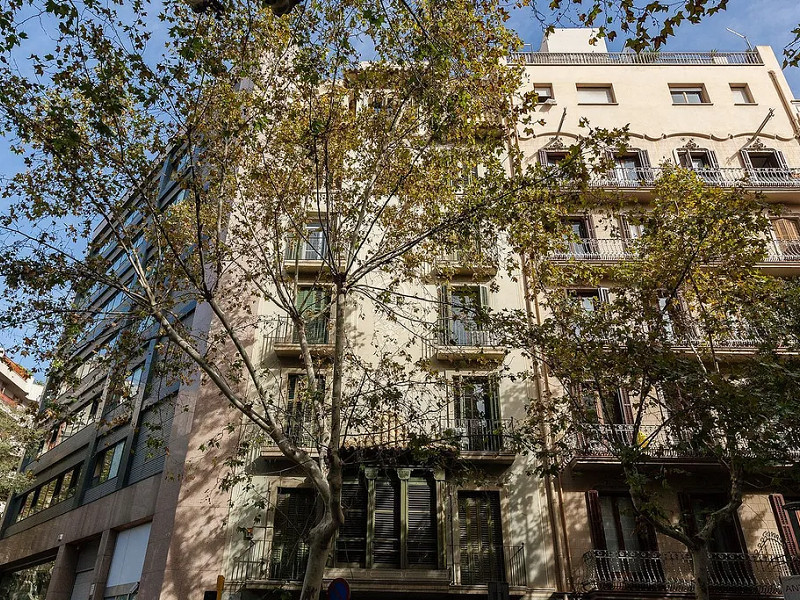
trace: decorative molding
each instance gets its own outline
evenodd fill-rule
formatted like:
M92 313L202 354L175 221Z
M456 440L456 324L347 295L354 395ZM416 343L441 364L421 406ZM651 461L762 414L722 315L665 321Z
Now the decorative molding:
M758 138L757 138L745 148L747 149L759 151L767 149L767 146Z
M557 134L550 142L543 147L543 149L548 150L567 150L567 147Z

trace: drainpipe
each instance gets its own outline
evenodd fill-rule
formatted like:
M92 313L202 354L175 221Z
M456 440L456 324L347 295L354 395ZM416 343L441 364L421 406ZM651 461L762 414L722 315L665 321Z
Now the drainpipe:
M793 129L796 139L800 139L800 126L798 123L798 118L794 116L790 103L786 97L782 88L780 85L777 74L773 69L768 72L777 93Z
M568 542L566 538L566 527L561 490L560 476L556 478L558 485L558 500L554 493L555 482L550 474L544 476L548 513L554 548L554 559L557 575L557 584L560 590L572 589L572 568ZM540 324L540 314L538 302L532 307L529 292L530 288L527 273L527 261L524 254L520 255L525 296L526 313L529 323L533 324L535 315L535 322ZM543 378L539 363L531 352L534 370L534 377L537 399L541 399L547 386ZM549 447L550 433L546 423L542 423L540 427L543 443ZM545 468L549 467L546 461Z

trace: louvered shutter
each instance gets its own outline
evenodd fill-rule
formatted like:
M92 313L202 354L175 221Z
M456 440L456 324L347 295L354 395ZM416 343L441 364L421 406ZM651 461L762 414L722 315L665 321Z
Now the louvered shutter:
M800 229L797 220L784 218L773 219L773 226L777 239L783 241L796 241L800 240Z
M609 301L609 292L608 288L602 287L601 287L597 289L599 301L603 303L608 303Z
M400 506L399 481L387 478L375 479L375 502L373 548L373 565L381 567L400 568Z
M598 490L590 490L585 493L592 543L594 549L603 550L607 549L607 545L603 525L602 512Z
M436 569L438 562L438 551L436 509L436 500L434 483L430 481L410 479L408 485L408 532L407 557L409 566L422 566Z
M790 521L789 515L784 506L785 502L784 498L782 494L771 494L769 497L770 503L788 556L796 558L800 557L800 546Z
M624 424L634 424L634 417L633 406L628 393L627 390L621 389L618 392L618 396Z
M366 566L367 514L368 506L366 488L360 481L343 482L342 495L342 504L345 516L345 521L339 528L336 546L336 563L342 565Z
M175 398L167 398L145 409L142 414L133 450L133 455L128 479L128 483L139 481L162 471L168 450L167 445L169 441L174 414L174 406Z
M501 518L499 496L496 492L460 492L458 499L460 536L461 578L462 585L472 585L505 580Z
M488 287L484 285L479 285L479 291L480 311L484 312L488 309L489 305L489 292Z
M313 491L308 489L279 489L275 511L272 547L270 562L270 578L275 579L297 581L303 578L308 558L309 548L308 542L309 532L316 522L315 497Z

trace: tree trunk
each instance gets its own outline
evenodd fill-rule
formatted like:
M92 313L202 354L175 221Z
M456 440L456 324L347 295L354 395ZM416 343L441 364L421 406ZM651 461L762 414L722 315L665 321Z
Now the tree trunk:
M694 580L695 585L694 590L696 600L709 600L709 575L711 563L709 554L706 546L699 548L694 548L690 550L692 561Z
M312 529L309 536L309 554L301 592L300 600L319 600L320 596L324 573L326 566L331 542L335 533L336 528L330 514L326 512L322 522Z

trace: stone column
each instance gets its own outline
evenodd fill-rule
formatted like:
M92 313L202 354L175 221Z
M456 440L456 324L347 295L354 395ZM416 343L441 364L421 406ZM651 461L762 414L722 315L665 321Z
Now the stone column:
M63 544L59 548L55 561L45 600L70 600L75 580L75 572L79 553L77 547L67 544Z
M94 567L94 579L93 583L94 587L90 600L103 600L105 588L115 547L117 532L112 530L105 530L102 535L98 552Z

